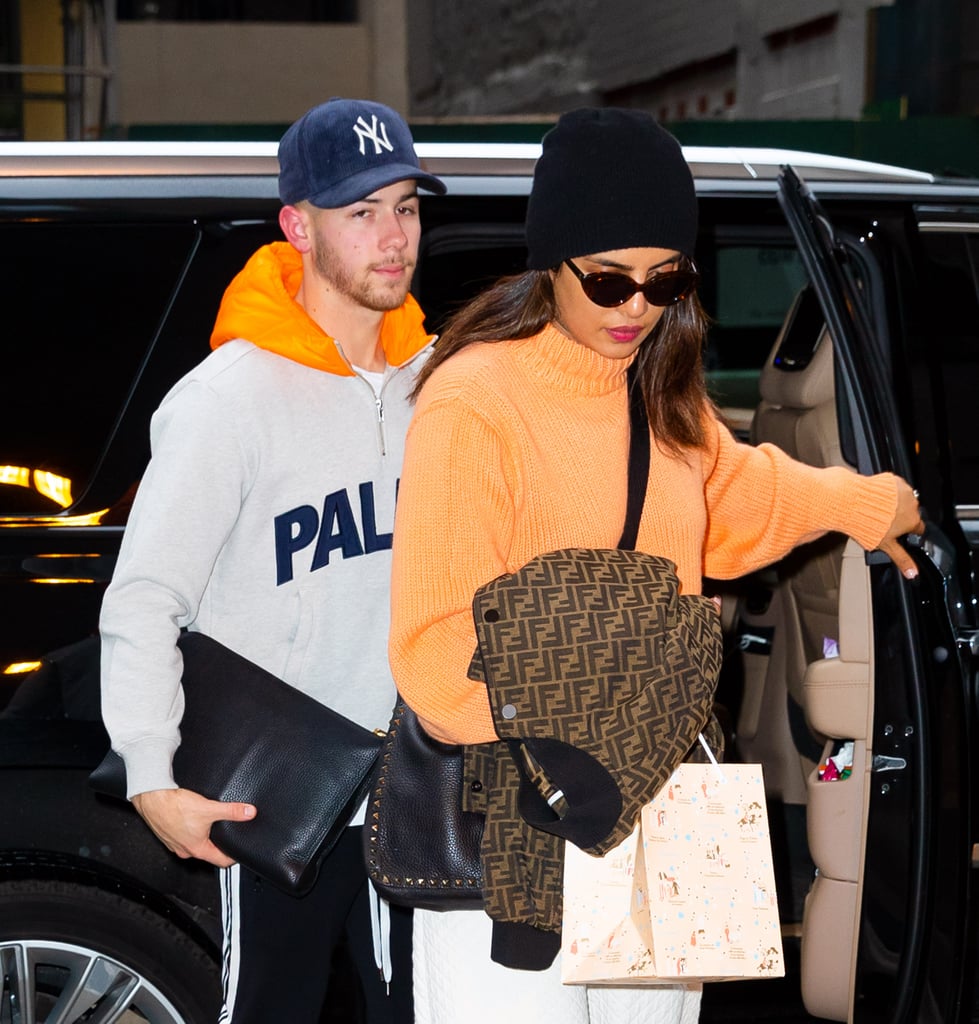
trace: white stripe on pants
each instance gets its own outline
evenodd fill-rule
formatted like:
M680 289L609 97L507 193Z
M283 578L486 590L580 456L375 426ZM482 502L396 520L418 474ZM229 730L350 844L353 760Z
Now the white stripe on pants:
M234 998L237 991L240 966L240 944L238 930L240 924L239 903L240 875L240 866L236 863L232 867L219 869L219 881L221 892L221 906L223 926L222 981L223 997L223 1006L217 1024L224 1024L231 1019L234 1009Z

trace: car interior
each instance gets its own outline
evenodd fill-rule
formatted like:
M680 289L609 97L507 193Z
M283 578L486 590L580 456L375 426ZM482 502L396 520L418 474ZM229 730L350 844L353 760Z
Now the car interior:
M906 761L884 754L891 725L884 724L874 749L874 621L867 554L852 539L829 534L748 578L720 585L720 593L734 597L726 615L732 654L720 696L734 710L733 755L738 760L763 763L776 856L783 935L800 938L799 989L806 1012L822 1020L849 1021L857 1016L857 961L888 955L861 922L871 793L886 793ZM918 450L941 452L944 500L954 509L966 544L975 550L976 452L974 426L964 421L974 404L961 398L975 383L974 323L976 306L973 234L959 223L921 221L923 255L917 273L944 274L944 302L907 301L903 314L913 369L906 384L912 395L907 429ZM803 284L792 298L757 380L758 402L749 417L739 410L750 443L774 443L799 460L815 466L849 466L846 453L853 450L847 402L840 400L840 368L834 365L834 344L811 285ZM875 278L869 250L858 281L874 302ZM918 485L928 493L930 462L921 458ZM929 419L944 418L945 441L934 437ZM896 393L902 385L899 371L891 367Z
M774 808L781 808L783 866L781 906L785 930L801 936L801 991L808 1012L828 1020L848 1020L855 957L866 799L866 760L872 720L871 612L868 574L860 545L837 534L803 545L751 582L740 602L737 627L744 684L734 742L739 759L764 764L767 791ZM833 345L811 287L805 286L794 300L759 378L761 398L751 425L751 442L775 444L799 460L815 466L843 466L835 399Z

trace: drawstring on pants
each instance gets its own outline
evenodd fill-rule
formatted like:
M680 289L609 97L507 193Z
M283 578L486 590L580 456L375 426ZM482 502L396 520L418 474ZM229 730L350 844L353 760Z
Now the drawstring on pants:
M368 882L371 913L371 929L375 962L389 994L392 975L392 968L390 942L390 906L388 901L379 895L371 882Z

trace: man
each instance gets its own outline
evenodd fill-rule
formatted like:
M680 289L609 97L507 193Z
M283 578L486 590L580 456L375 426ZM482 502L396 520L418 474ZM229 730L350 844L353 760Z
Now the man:
M219 819L245 821L263 810L246 804L217 802L176 786L171 769L183 706L180 656L175 643L181 628L198 629L368 728L386 727L396 696L386 657L391 535L412 384L430 339L423 330L423 314L408 292L420 240L418 185L442 194L444 183L420 170L408 127L393 110L372 102L336 98L307 112L284 134L279 147L280 226L286 238L256 252L225 292L210 344L214 351L171 390L152 419L153 456L140 487L102 610L103 714L114 748L124 758L131 801L160 840L178 856L200 858L221 868L225 935L225 1002L221 1020L233 1024L318 1022L326 994L331 952L343 934L360 974L371 1024L411 1021L410 916L392 909L393 976L387 985L374 964L368 890L358 827L350 827L324 863L316 887L302 899L282 894L224 856L209 840L210 826Z

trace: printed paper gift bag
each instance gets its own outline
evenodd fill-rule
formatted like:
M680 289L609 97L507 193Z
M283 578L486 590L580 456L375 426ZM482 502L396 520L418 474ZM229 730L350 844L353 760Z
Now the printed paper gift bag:
M594 857L566 844L562 941L562 980L567 984L648 985L781 977L784 967L761 765L683 763L653 800L644 807L633 835L603 857Z

